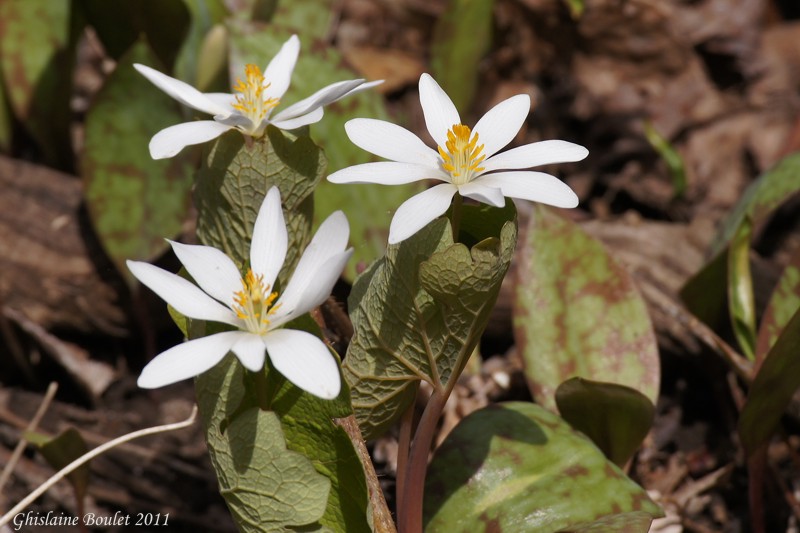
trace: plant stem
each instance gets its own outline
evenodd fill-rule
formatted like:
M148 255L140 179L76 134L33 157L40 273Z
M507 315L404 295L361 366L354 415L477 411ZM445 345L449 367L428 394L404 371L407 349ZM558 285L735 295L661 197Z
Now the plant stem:
M422 533L422 511L424 486L427 469L428 457L438 421L446 403L448 394L439 389L431 395L420 420L411 448L410 456L405 476L402 499L403 507L398 510L398 529L400 533Z
M462 208L462 196L457 192L453 199L451 219L451 224L453 235L453 241L458 243L458 239L460 228L460 223Z
M265 368L260 371L253 372L257 400L259 408L264 411L269 411L271 407L271 403L276 391L276 387L274 385L275 380L269 380L267 377L267 368ZM269 366L268 359L265 362L265 367Z
M398 443L397 468L396 488L397 509L403 509L403 493L405 485L411 440L413 432L413 421L414 417L415 403L413 402L402 415Z

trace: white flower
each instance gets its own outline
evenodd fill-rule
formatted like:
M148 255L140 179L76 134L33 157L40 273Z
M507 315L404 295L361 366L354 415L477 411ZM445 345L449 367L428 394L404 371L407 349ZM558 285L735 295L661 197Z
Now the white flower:
M579 199L570 188L555 177L545 173L519 170L540 165L583 160L589 152L583 147L566 141L552 140L529 144L496 154L516 136L530 111L530 97L522 94L514 96L496 105L479 120L473 130L462 124L457 110L448 96L430 75L422 74L419 83L420 99L428 131L438 146L438 152L429 147L413 133L395 124L373 119L354 119L347 122L345 128L350 140L362 149L392 161L361 164L343 169L327 177L332 183L371 183L395 185L430 179L443 182L409 199L398 208L391 223L388 243L394 244L404 240L447 211L455 193L501 208L505 202L504 196L540 202L560 207L576 207Z
M376 85L383 81L366 83L361 79L337 82L321 89L312 95L284 109L271 118L271 114L290 85L291 78L299 53L300 41L294 34L282 47L262 74L258 66L249 64L245 68L245 80L239 79L234 89L239 94L215 93L203 93L187 84L141 64L134 64L135 69L160 89L183 104L202 112L214 115L214 120L193 121L169 127L157 133L151 140L149 146L152 159L172 158L185 147L214 139L231 129L237 129L246 135L257 137L263 135L268 123L286 131L317 122L323 117L323 106Z
M217 248L170 242L175 253L197 285L181 277L144 262L127 261L128 266L134 276L182 314L191 318L224 323L236 327L237 331L226 331L186 342L161 353L144 368L137 384L144 388L156 388L198 375L214 366L230 351L251 371L259 371L263 367L266 351L275 369L297 386L321 398L332 399L339 395L340 376L337 362L320 339L307 332L282 328L284 324L318 306L328 297L353 250L346 248L349 235L349 225L342 211L335 212L324 221L303 254L293 275L280 296L271 290L284 261L287 250L288 238L278 189L274 187L267 194L256 219L250 251L250 268L243 278L232 260Z

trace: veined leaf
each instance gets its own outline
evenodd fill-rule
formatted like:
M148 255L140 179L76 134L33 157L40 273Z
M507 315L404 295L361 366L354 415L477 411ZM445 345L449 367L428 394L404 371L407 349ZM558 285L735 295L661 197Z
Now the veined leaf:
M655 403L660 379L660 367L656 341L645 303L627 272L604 250L603 246L572 223L545 207L536 205L532 214L525 243L520 249L514 317L515 339L524 361L526 374L537 402L555 410L554 394L557 385L575 376L633 387Z
M310 240L314 201L312 194L316 185L322 178L325 166L324 153L306 136L297 137L269 125L264 137L247 142L239 131L229 131L215 142L206 156L198 173L194 196L198 214L197 234L203 243L223 250L241 268L249 262L249 247L256 217L266 194L273 185L279 188L289 235L289 246L283 272L292 271L302 251Z
M652 518L664 515L642 489L630 480L587 439L573 430L558 416L533 403L512 402L489 406L473 413L461 421L435 452L426 480L424 512L427 532L526 531L545 533L562 531L647 532Z
M344 362L344 374L351 387L352 404L365 438L373 438L389 427L410 403L421 379L446 389L459 374L480 338L509 264L516 240L515 210L509 201L505 209L465 206L462 212L464 218L491 218L490 211L501 211L504 223L498 231L488 225L469 237L477 243L471 249L460 243L453 243L451 226L446 218L440 218L400 244L389 246L385 257L374 263L355 283L348 303L355 331ZM464 227L478 227L473 223L465 223Z

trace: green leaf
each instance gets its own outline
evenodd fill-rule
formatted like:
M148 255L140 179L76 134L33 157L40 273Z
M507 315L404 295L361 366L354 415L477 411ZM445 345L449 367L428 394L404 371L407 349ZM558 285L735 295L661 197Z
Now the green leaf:
M657 399L660 376L657 344L646 306L629 274L615 262L600 243L554 211L537 204L531 217L525 241L520 250L514 311L514 331L517 346L523 357L525 372L537 402L551 409L555 408L554 391L559 384L572 377L586 377L594 380L626 385L639 391L653 402Z
M297 388L275 371L270 369L268 377L276 391L270 406L280 423L288 450L302 455L327 484L323 484L306 470L304 474L285 478L286 482L307 483L302 480L314 480L312 501L322 497L323 510L314 519L311 514L303 515L318 527L344 532L370 532L370 527L367 518L368 497L363 469L348 437L342 428L334 424L332 419L349 416L352 412L348 402L349 392L345 385L338 399L333 401L321 400ZM227 489L225 473L218 470L231 467L228 463L218 462L213 457L235 452L233 445L222 440L213 431L214 425L224 431L234 431L233 427L226 428L231 420L255 408L256 402L253 374L244 370L234 357L229 355L218 365L197 378L197 391L200 410L207 422L207 437L213 463L218 473L223 495ZM269 507L262 510L249 521L257 529L276 520L275 510ZM318 330L312 320L307 317L292 322L287 327L312 331ZM236 518L243 512L233 508L250 507L249 500L227 500ZM273 496L288 503L298 496L280 489ZM262 461L270 460L268 456L253 454L248 463L254 469Z
M435 452L426 480L424 512L427 532L528 531L543 533L562 531L632 531L646 533L651 519L664 514L648 497L645 491L630 480L587 439L573 430L556 415L535 404L513 402L488 406L464 418ZM629 529L616 518L632 518L638 522L637 528Z
M724 223L717 237L712 241L714 245L711 251L714 256L723 250L734 236L745 219L749 216L755 228L767 220L771 214L794 194L800 191L800 153L795 153L784 158L750 185L736 206L731 212Z
M767 305L759 330L756 346L756 361L762 361L783 331L785 326L800 307L800 249L792 257L782 273Z
M623 467L636 451L651 428L655 413L654 405L650 400L635 389L618 384L593 381L581 378L572 378L559 385L554 396L561 416L575 428L587 435L603 452L607 458L618 466Z
M389 427L412 401L420 380L425 380L437 387L449 387L459 374L480 338L510 262L516 240L516 212L509 201L509 206L501 211L505 221L501 230L491 235L484 233L471 236L478 242L471 249L460 243L453 243L449 219L439 218L400 244L389 246L385 257L375 262L355 283L348 302L354 329L343 368L345 377L351 387L352 404L365 438L373 438ZM461 213L464 219L484 217L487 210L496 209L466 206Z
M55 437L51 437L33 432L26 432L23 437L29 442L35 445L48 463L57 472L88 452L88 447L79 432L73 428L68 428ZM69 473L66 477L74 489L77 501L82 502L86 495L88 490L90 475L89 463L88 462Z
M690 311L700 320L715 330L721 329L724 323L728 323L730 317L727 304L728 292L728 249L726 248L705 265L686 282L680 291L680 297Z
M571 14L574 19L578 19L583 13L585 9L585 0L563 0L567 6L570 10Z
M788 322L772 348L764 360L751 386L747 400L740 416L738 429L742 444L748 454L753 454L775 432L781 417L793 395L800 385L800 329L800 311L797 311Z
M148 142L159 130L182 121L175 101L154 87L131 67L134 62L153 64L156 60L148 46L140 41L123 56L97 96L87 116L85 147L81 163L88 211L96 231L104 248L121 272L127 272L124 263L126 259L150 260L160 254L168 247L163 238L178 235L188 212L192 170L195 165L188 152L166 160L153 160L148 153Z
M251 407L236 411L242 400L241 379L241 368L229 354L224 361L197 379L198 402L205 426L210 455L220 486L220 490L240 530L245 532L286 531L288 527L310 525L319 520L324 513L331 482L316 471L310 461L301 454L287 449L281 424L276 414Z
M749 256L752 230L752 224L749 217L745 217L733 238L728 249L728 297L730 317L734 333L743 352L751 361L755 358L756 324L756 315Z
M189 83L203 92L208 92L212 87L223 92L230 92L225 66L227 62L227 34L222 24L228 13L222 0L183 0L191 15L189 27L186 38L177 56L174 70L176 77Z
M187 6L188 0L142 0L123 2L110 2L106 0L80 0L86 18L93 27L105 50L110 56L117 60L124 55L143 33L147 41L161 62L171 70L181 45L189 29L190 23L190 14Z
M458 109L465 113L469 108L476 91L479 73L477 66L490 48L494 0L450 0L444 13L437 19L431 45L431 68L434 76L450 97Z
M204 244L221 249L242 269L249 263L249 248L256 216L269 189L273 186L279 187L289 236L288 250L283 272L292 271L302 251L310 240L314 202L312 194L316 185L322 178L326 161L321 150L306 136L296 137L269 125L265 137L246 142L242 134L237 131L227 132L214 143L208 152L198 173L194 196L198 214L197 235Z
M62 169L69 169L72 165L72 152L69 127L71 118L70 101L74 60L75 38L79 30L69 0L0 1L0 66L8 100L14 114L36 140L45 159L49 164Z
M253 63L265 66L291 34L297 33L301 36L302 48L290 87L276 111L312 94L328 84L358 77L353 72L342 67L343 60L335 49L321 46L315 41L321 33L312 33L309 29L328 26L317 20L328 0L307 0L299 3L282 3L268 31L260 31L258 26L240 24L231 26L231 65ZM417 183L395 186L369 184L349 185L336 185L323 180L317 187L315 220L318 224L336 210L341 210L347 215L351 229L351 238L355 251L345 270L345 277L352 280L359 264L366 266L384 253L392 213L404 201L423 189L423 184ZM326 107L324 119L311 126L311 135L325 150L330 163L329 172L353 165L370 161L372 156L351 143L344 130L345 122L358 116L386 120L388 116L382 97L373 89L347 98ZM284 11L284 4L291 16Z
M0 152L8 154L10 152L13 132L13 124L11 112L7 105L7 101L5 85L2 78L2 72L0 69Z
M658 132L650 120L644 121L644 131L646 139L666 164L672 179L674 192L673 198L681 198L685 192L687 186L687 182L685 166L683 159L679 152Z

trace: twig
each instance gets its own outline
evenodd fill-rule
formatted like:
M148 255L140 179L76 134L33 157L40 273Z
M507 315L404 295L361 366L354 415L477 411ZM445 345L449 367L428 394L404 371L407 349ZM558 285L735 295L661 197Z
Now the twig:
M0 519L0 527L9 523L15 515L23 510L56 483L75 470L92 459L121 444L141 437L185 428L189 426L196 420L197 408L195 404L189 418L180 422L147 428L124 435L110 441L92 450L70 463L41 485L4 515Z
M354 415L345 418L335 419L335 423L344 429L353 444L365 471L365 475L367 483L375 533L396 533L396 529L379 483L378 478Z
M25 432L30 432L35 430L49 407L58 389L58 382L51 382L35 414L25 429ZM19 460L27 444L27 440L22 436L16 446L8 462L0 475L0 493L2 490Z

